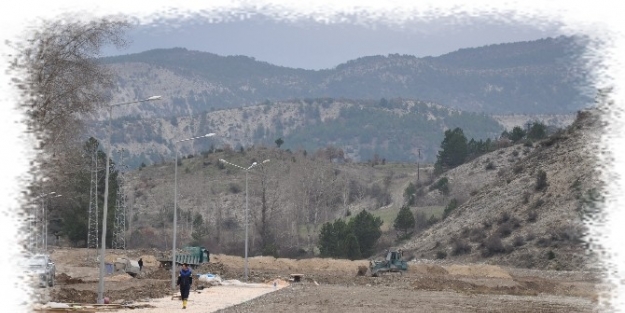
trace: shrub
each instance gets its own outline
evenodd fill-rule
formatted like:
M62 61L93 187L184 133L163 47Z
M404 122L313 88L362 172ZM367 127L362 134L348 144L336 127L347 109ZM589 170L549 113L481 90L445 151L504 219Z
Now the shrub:
M427 223L428 227L433 225L439 222L439 219L433 215L427 220Z
M508 223L515 229L520 227L520 223L519 219L515 217L511 217Z
M517 164L519 165L514 166L513 171L514 174L518 174L522 172L524 168L523 167L521 164Z
M493 256L494 255L498 253L504 253L506 250L501 240L498 236L494 235L492 235L483 243L484 249L482 252L482 256L487 257Z
M450 200L450 201L444 210L442 219L443 218L444 219L452 213L458 206L458 201L454 198Z
M541 170L537 173L535 189L537 191L541 191L545 189L548 185L547 180L547 176L545 171Z
M518 235L513 238L513 245L516 247L523 246L525 243L525 241L523 237Z
M447 257L447 253L444 251L440 250L436 252L436 259L445 259Z
M544 203L544 200L540 199L538 199L531 205L532 209L537 209L541 207Z
M482 222L483 228L486 230L490 229L492 225L492 222L490 220L486 220Z
M444 178L439 179L435 184L430 186L429 191L438 190L445 195L447 195L449 192L449 182L447 178L446 177L442 177Z
M523 197L523 204L528 204L531 196L529 192L525 191L527 192L524 192Z
M554 252L551 249L547 254L547 258L548 260L552 260L556 258L554 257L556 257Z
M510 223L503 223L497 228L496 232L500 237L505 238L511 235L513 229Z
M531 223L535 222L537 220L538 214L535 210L530 210L528 214L527 221Z
M492 161L488 163L485 168L487 170L494 170L495 168L495 166L493 162Z
M457 256L455 255L460 255L470 253L471 251L471 247L469 243L462 239L457 239L457 238L453 240L452 245L452 255Z
M536 246L542 247L546 247L551 245L551 240L550 238L542 237L538 239L536 243Z
M238 184L232 183L230 183L229 186L229 191L234 194L236 194L240 193L242 189L241 188Z
M499 218L497 222L498 224L502 224L508 222L510 218L510 214L506 211L505 211L501 213Z
M472 242L481 242L485 239L486 235L486 233L482 230L478 228L474 228L470 230L469 235L469 240Z
M512 153L513 156L517 157L519 154L520 153L516 150L515 149Z

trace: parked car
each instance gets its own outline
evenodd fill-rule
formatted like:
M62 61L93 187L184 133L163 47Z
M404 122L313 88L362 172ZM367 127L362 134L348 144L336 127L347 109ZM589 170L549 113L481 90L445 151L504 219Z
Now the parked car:
M31 257L28 262L28 269L30 272L34 281L38 286L45 287L53 287L55 283L55 274L56 270L55 265L47 254L36 254Z

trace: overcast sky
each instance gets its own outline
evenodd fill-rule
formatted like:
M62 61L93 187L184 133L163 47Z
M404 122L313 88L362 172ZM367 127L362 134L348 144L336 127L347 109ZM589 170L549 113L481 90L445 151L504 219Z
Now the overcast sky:
M245 55L277 65L297 68L312 69L332 68L342 63L359 57L375 55L385 55L394 53L414 55L418 57L429 56L436 56L464 48L509 42L526 41L561 35L557 24L506 24L483 18L459 21L450 19L433 22L413 22L399 26L376 24L358 25L354 23L326 24L315 22L284 22L262 17L254 17L246 20L233 22L209 23L200 19L191 20L181 24L163 23L134 28L127 34L132 43L124 50L104 49L104 55L114 55L136 53L152 49L180 47L223 55Z

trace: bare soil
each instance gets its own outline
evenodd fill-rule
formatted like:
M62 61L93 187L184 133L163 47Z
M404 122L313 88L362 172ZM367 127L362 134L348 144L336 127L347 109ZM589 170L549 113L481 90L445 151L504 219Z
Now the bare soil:
M422 260L409 263L409 270L402 274L385 274L380 277L357 276L358 267L368 264L366 260L356 261L325 259L294 260L265 257L249 258L249 284L212 287L195 280L188 312L216 312L291 312L296 306L298 312L404 312L417 310L424 312L599 312L599 293L608 289L596 273L532 270L481 264L453 264ZM171 273L151 262L137 278L121 272L105 277L105 295L114 303L148 303L152 308L140 312L163 312L180 307L180 300L171 298L178 293L171 289ZM79 249L57 249L51 254L57 265L56 287L39 289L45 296L41 302L95 303L97 298L98 270L92 265L87 266L81 257L86 251ZM215 273L227 280L243 280L243 258L216 254L210 258L213 263L196 268L194 273ZM286 283L291 273L305 274L300 283ZM276 292L271 284L275 281L280 282ZM142 254L135 251L128 251L125 255Z

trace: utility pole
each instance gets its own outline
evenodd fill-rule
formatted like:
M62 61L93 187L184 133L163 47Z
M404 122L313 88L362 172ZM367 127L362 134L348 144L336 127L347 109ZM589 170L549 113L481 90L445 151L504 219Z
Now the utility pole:
M97 255L98 243L98 174L97 176L98 168L98 144L93 141L92 154L92 162L93 170L91 171L90 194L90 199L88 213L88 229L87 248L89 249L93 248Z
M120 158L118 177L118 186L115 211L114 224L113 241L112 245L113 249L126 249L125 234L126 229L125 225L126 217L126 201L123 189L124 185L124 172L127 167L123 161L123 153L124 149L119 150Z
M419 166L420 156L420 149L418 149L418 153L417 168L417 186L420 180L420 170Z

